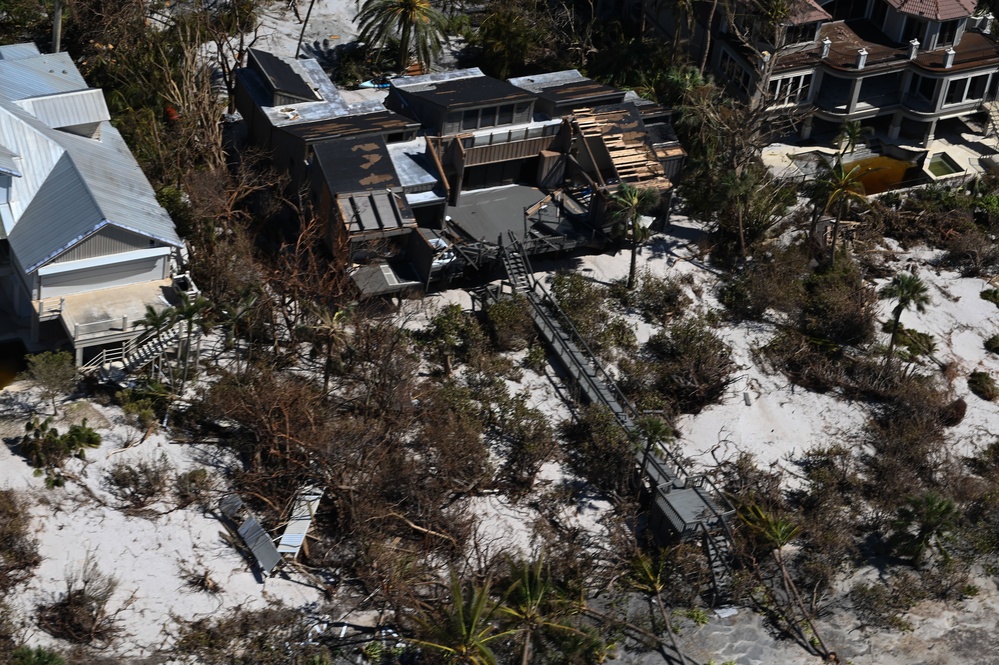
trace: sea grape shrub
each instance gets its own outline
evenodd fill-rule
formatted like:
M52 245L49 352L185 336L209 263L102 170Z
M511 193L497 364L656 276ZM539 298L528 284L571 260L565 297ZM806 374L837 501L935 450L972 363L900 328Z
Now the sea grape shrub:
M28 579L31 575L33 570L41 561L36 540L31 537L31 521L27 503L18 492L12 489L0 489L0 595L5 594L14 586Z
M730 315L739 319L764 320L775 313L782 322L796 320L805 298L804 278L808 273L809 255L801 245L793 245L760 255L759 259L730 274L719 293L719 299Z
M515 351L525 348L533 337L534 325L530 315L529 304L525 297L518 294L501 298L485 307L485 312L493 342L497 349L501 351Z
M735 366L731 358L731 350L703 319L685 319L673 323L651 337L643 347L639 358L622 362L621 366L626 375L623 387L633 400L647 407L661 402L667 410L695 414L719 399L732 380L731 376Z
M561 427L566 446L565 453L572 471L590 482L601 491L621 495L628 494L635 467L637 450L636 445L621 427L609 409L595 405L586 406L578 419L564 422Z
M862 345L872 340L875 330L875 309L876 295L872 289L864 283L861 273L856 264L841 260L834 268L819 270L806 278L804 284L806 294L799 321L801 331L807 336L827 340L836 344L850 346Z
M989 401L995 401L999 396L999 388L992 377L988 373L980 371L976 371L969 376L968 383L968 387L975 395L984 400Z
M623 318L612 316L607 305L609 293L607 288L595 284L579 273L571 272L559 272L551 279L551 294L565 313L571 320L575 328L594 352L604 357L612 357L617 350L630 350L635 348L637 344L632 326Z
M990 337L984 342L984 346L986 350L992 353L999 354L999 333Z
M613 292L624 307L632 307L637 310L645 321L651 324L663 325L673 318L681 316L692 302L685 289L685 281L683 277L657 275L647 269L640 272L637 287L631 291L625 288L623 283L615 283Z

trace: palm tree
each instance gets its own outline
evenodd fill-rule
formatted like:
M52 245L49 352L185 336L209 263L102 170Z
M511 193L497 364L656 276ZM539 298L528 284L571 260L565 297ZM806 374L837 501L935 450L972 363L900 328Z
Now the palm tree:
M917 275L910 273L899 273L894 276L891 282L881 289L880 294L882 298L898 300L893 310L893 322L890 340L886 355L887 362L892 358L902 313L913 307L922 314L931 302L926 284Z
M673 431L665 421L658 417L651 416L643 418L637 422L638 430L638 434L645 436L645 443L643 456L642 469L641 469L643 476L647 473L648 465L653 450L656 444L673 439Z
M403 72L409 67L411 51L415 51L416 59L426 71L441 49L441 43L445 36L446 19L442 13L432 6L429 0L366 0L355 18L359 23L360 34L358 40L380 48L387 46L393 38L399 37L398 66Z
M176 315L176 310L170 307L157 311L152 305L145 305L145 315L134 324L137 326L142 326L147 332L151 332L154 339L158 339L162 333L170 324L174 322Z
M795 584L788 571L786 562L783 556L783 548L800 534L800 527L787 519L769 512L756 504L752 504L740 510L739 515L743 522L762 539L771 552L780 572L789 603L794 602L824 656L828 656L830 652L817 630L802 600ZM788 622L795 626L797 622Z
M930 545L939 552L946 561L951 557L945 546L956 523L958 512L955 504L951 500L932 493L925 493L917 497L910 497L904 506L898 510L897 518L893 523L894 532L889 540L895 552L911 560L914 566L918 566Z
M190 298L187 294L182 292L180 296L181 303L175 307L176 318L186 323L185 359L180 392L183 393L184 384L186 383L191 353L191 347L195 331L200 328L204 319L204 313L210 304L208 300L200 295Z
M451 572L451 600L441 611L420 615L416 619L422 633L426 636L425 640L409 639L411 643L440 652L447 662L463 665L496 665L497 661L490 644L511 635L513 631L498 631L493 619L499 605L490 599L491 584L488 579L482 587L470 585L466 588L456 574Z
M550 639L573 638L566 642L560 642L558 651L564 656L568 656L567 647L581 651L595 646L593 637L567 623L568 616L575 611L575 605L567 601L560 595L541 554L534 562L511 563L510 570L512 582L498 611L505 629L519 635L521 643L521 665L529 665L533 653L543 654L551 650Z
M848 153L852 154L857 146L868 136L873 135L874 131L872 127L864 127L858 119L851 121L847 121L842 124L836 140L840 145L840 156Z
M643 242L649 236L649 229L641 225L640 220L644 213L651 211L660 202L661 196L660 191L649 188L638 188L623 182L618 189L611 197L609 217L614 224L611 235L627 239L631 246L631 258L627 289L631 290L635 287L637 268L637 250L639 243Z
M838 155L833 163L825 162L826 175L817 181L818 190L824 195L825 201L823 212L827 213L835 207L835 220L832 232L828 261L830 268L835 265L835 254L840 224L852 201L866 202L862 178L870 172L871 168L864 168L858 165L847 170L842 161L842 155Z
M629 578L630 584L635 590L648 594L655 602L658 609L669 639L670 645L680 658L681 665L685 665L692 660L680 649L663 596L669 584L669 579L666 573L667 553L663 550L656 558L643 551L638 551L632 563L632 569Z

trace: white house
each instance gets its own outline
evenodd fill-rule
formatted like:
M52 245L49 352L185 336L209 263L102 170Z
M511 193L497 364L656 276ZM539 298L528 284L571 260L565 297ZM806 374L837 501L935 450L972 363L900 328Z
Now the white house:
M102 348L119 346L144 331L135 323L143 317L147 304L162 310L176 294L174 275L182 245L172 222L118 131L112 126L102 90L89 88L67 53L41 54L33 44L0 46L0 294L0 303L15 319L5 332L18 334L32 347L70 344L80 365Z

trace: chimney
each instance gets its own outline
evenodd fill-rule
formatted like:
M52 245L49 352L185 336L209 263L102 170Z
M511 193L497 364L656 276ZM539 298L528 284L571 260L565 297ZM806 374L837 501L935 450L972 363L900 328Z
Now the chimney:
M866 64L868 52L865 48L860 48L857 53L856 62L856 66L858 70L863 69Z
M917 57L920 44L919 40L914 38L909 42L908 59L913 60Z
M944 51L944 68L947 69L951 68L953 66L956 53L953 48L949 47Z
M819 57L823 59L828 57L830 53L831 49L831 40L827 37L822 40L821 55Z

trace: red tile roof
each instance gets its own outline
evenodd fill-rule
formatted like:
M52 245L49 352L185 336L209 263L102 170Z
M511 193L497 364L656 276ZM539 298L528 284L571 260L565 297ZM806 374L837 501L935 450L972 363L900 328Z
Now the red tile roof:
M969 16L974 13L976 6L975 0L887 0L888 4L905 14L917 16L936 21L945 21Z

